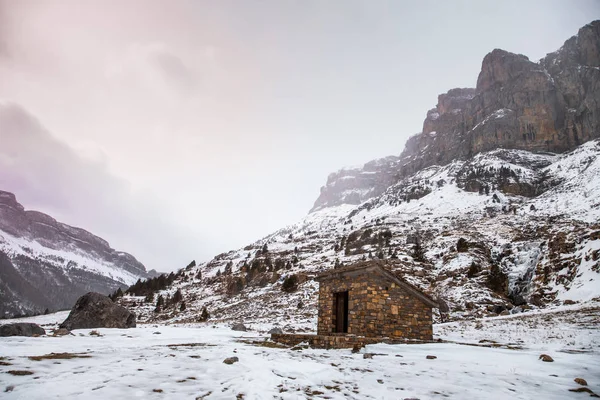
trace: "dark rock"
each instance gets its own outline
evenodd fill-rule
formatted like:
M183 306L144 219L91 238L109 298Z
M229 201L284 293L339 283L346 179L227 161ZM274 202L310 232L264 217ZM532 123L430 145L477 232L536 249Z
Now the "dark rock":
M575 378L574 381L578 384L583 386L587 386L588 385L586 380L582 378Z
M541 354L538 358L545 362L552 362L554 361L552 357L546 354Z
M364 353L363 355L363 359L372 359L374 354L372 353Z
M271 329L268 333L271 334L283 334L283 330L282 329L278 327L275 327Z
M457 252L467 252L469 249L469 245L467 240L463 238L459 238L457 242L456 248Z
M90 292L80 297L75 304L66 320L59 326L68 330L79 329L106 328L132 328L136 327L136 315L123 307L115 303L107 297L98 293Z
M27 336L29 337L34 336L45 335L46 334L45 330L38 325L34 323L27 323L23 322L21 323L12 323L8 324L0 325L0 337L19 336Z
M432 355L428 355L427 354L426 359L437 359L437 356Z
M239 358L235 356L234 357L230 357L225 359L223 362L224 363L230 365L239 361Z
M240 323L235 323L231 328L232 330L237 331L245 331L249 330L247 328L244 324Z
M60 336L72 335L72 333L68 330L64 328L60 328L56 330L54 330L52 335L55 337Z

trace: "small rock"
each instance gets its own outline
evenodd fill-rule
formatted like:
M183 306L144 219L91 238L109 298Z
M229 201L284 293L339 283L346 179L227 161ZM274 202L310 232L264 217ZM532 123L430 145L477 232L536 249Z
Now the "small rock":
M61 336L72 335L72 333L68 330L64 328L60 328L53 331L53 336L56 337Z
M13 323L9 324L0 325L0 337L19 336L26 336L31 337L37 335L44 335L46 334L45 330L38 325L34 323Z
M161 389L153 389L153 392L157 393L161 393L164 391Z
M14 386L12 385L10 385L5 388L5 392L10 392L14 390Z
M510 314L509 310L506 310L506 309L502 311L499 315L501 316L505 316L510 315Z
M361 343L358 343L354 344L354 345L352 349L352 353L356 353L360 352L360 351L363 346Z
M152 333L155 335L159 335L162 333L158 331L157 331Z
M575 378L574 381L578 384L583 386L587 386L588 385L586 380L582 378Z
M538 358L545 362L552 362L554 361L552 357L546 354L541 354Z
M572 305L577 304L577 302L569 299L563 301L563 305Z
M373 357L373 353L364 353L363 355L363 359L372 359Z
M275 327L271 329L268 333L271 334L283 334L283 330L282 329L278 327Z
M237 331L247 331L247 329L244 324L240 323L235 323L231 328L232 330Z
M426 359L435 359L438 357L433 355L432 355L428 355L427 354Z
M234 363L239 361L239 358L237 357L229 357L224 360L223 363L230 365Z

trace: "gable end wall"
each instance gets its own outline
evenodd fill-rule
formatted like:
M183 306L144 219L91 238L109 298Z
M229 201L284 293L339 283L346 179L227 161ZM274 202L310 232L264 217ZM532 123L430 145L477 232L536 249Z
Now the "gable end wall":
M335 335L334 293L348 291L349 295L348 307L349 311L349 319L348 334L370 337L382 337L415 339L427 341L432 340L432 309L406 291L398 285L376 274L364 274L353 277L344 276L321 281L319 289L318 335Z

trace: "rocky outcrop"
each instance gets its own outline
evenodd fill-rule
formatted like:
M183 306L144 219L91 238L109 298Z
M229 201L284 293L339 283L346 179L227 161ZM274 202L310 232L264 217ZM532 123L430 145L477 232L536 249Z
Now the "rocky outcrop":
M410 138L401 156L402 168L401 177L435 164L443 165L457 159L467 159L478 153L500 148L525 150L537 152L563 152L568 151L589 140L600 137L600 20L581 28L577 35L568 40L562 48L536 63L529 60L526 56L495 49L484 58L475 89L453 89L439 96L437 106L428 112L421 133Z
M45 330L38 325L34 323L13 323L9 324L0 325L0 337L19 336L29 336L27 337L44 335L46 334Z
M81 329L104 328L132 328L136 327L136 316L125 308L115 303L109 297L96 293L90 292L79 298L65 321L59 326L68 330Z
M397 178L396 176L398 168L398 157L392 156L367 162L363 167L351 168L345 168L329 175L326 185L321 188L320 194L310 211L313 212L327 207L331 207L344 204L358 205L368 199L382 194Z
M580 29L577 35L566 41L563 47L537 62L530 61L526 56L496 49L484 57L475 88L456 88L438 96L437 106L428 111L421 132L409 138L399 158L391 157L365 164L364 168L346 169L330 175L311 211L342 204L360 204L385 192L386 188L428 166L445 165L457 159L467 160L477 154L497 149L516 149L537 152L564 153L592 139L600 137L600 21L595 21ZM532 195L535 189L510 186L507 190Z

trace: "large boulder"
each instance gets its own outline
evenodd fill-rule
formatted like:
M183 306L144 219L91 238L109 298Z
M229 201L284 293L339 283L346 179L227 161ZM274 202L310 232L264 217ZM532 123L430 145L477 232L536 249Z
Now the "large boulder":
M68 330L81 329L104 328L132 328L136 327L136 315L123 307L115 303L108 297L98 293L90 292L80 297L75 304L66 320L59 326Z
M0 337L19 336L25 336L44 335L46 334L45 330L38 325L34 323L12 323L8 324L0 325Z

